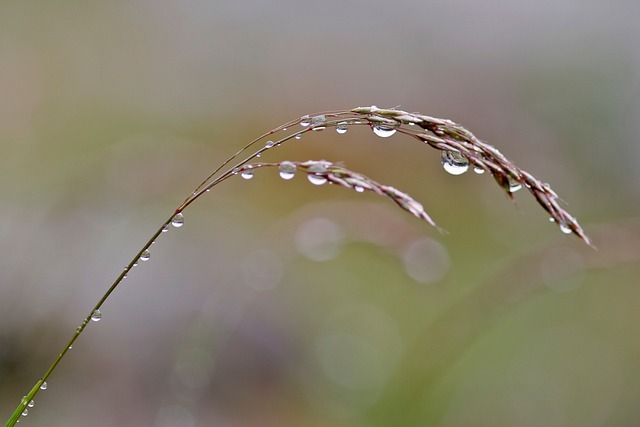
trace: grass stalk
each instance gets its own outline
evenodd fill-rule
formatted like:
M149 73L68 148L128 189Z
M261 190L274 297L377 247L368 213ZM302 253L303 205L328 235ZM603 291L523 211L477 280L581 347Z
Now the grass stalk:
M514 192L523 187L528 190L564 233L573 234L589 245L593 244L576 220L558 204L558 197L550 186L514 164L492 146L482 142L469 131L460 125L451 121L395 109L382 109L372 106L347 110L329 111L303 116L279 126L251 141L213 170L172 213L140 249L83 320L45 373L23 398L7 421L4 427L12 427L27 413L29 405L41 389L46 389L46 382L90 322L99 318L102 305L160 236L173 223L181 226L182 212L215 186L233 176L252 174L255 169L272 167L278 168L282 177L287 179L297 172L305 173L311 182L318 185L328 182L359 192L370 191L390 199L401 208L427 223L440 229L425 211L422 205L407 194L393 187L385 185L336 163L323 160L295 161L282 161L270 163L250 163L264 152L296 139L308 132L334 128L340 133L353 126L369 126L376 135L385 138L397 133L406 135L442 152L443 165L454 173L463 172L472 167L478 172L489 172L509 198L514 199ZM259 146L259 142L276 135L281 135ZM287 130L296 125L302 125L301 129L294 131Z

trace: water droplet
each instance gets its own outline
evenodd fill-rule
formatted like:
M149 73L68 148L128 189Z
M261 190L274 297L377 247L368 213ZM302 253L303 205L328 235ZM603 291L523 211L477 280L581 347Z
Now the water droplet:
M365 191L365 190L362 186L356 185L353 187L355 191L361 193Z
M172 226L179 228L183 226L184 222L184 217L182 213L178 213L176 214L175 214L171 221Z
M459 175L464 173L468 170L469 166L469 160L464 156L458 152L442 151L441 158L441 162L445 171L453 175Z
M169 229L167 225L165 225L162 230L162 233L166 233L168 230Z
M91 316L91 320L96 322L100 321L102 317L102 314L99 309L94 310L94 311Z
M377 136L385 138L390 137L396 133L396 128L392 125L386 125L378 124L372 127L373 131Z
M291 162L287 161L285 161L280 164L279 169L279 173L280 177L286 180L288 180L292 179L295 175L296 169L297 169L295 164Z
M24 409L24 410L21 415L26 417L28 414L28 409Z
M521 184L513 178L509 177L509 192L513 193L521 189L522 188L522 184Z
M34 400L31 400L28 404L27 406L32 408L32 406L33 408L35 404Z
M297 140L300 140L302 136L301 134L297 134L293 137Z
M259 158L261 157L261 153L256 153L256 157Z
M240 169L237 167L236 167L232 169L232 174L236 175L238 174Z
M46 390L48 386L47 382L43 382L40 387L41 390Z
M254 174L252 170L250 169L246 169L241 172L241 177L246 180L249 180L253 178Z
M314 174L319 174L326 173L327 171L326 167L320 164L312 164L308 169L309 172L312 173L307 176L310 182L315 185L322 185L327 182L327 178L323 176L316 175Z
M300 125L306 127L310 125L311 123L311 119L310 121L309 115L305 115L301 117L301 120Z
M485 169L480 167L476 167L478 166L474 167L474 172L477 174L483 174L485 173Z
M559 227L561 231L565 234L570 234L572 231L570 227L568 225L564 224L560 224Z
M327 179L325 177L313 175L308 175L308 179L312 184L317 185L322 185L326 183L327 181Z
M326 123L326 117L323 115L312 117L311 124L313 126L312 130L315 131L321 131L325 129L327 127L323 125Z
M270 140L265 143L265 148L270 148L274 146L275 144L275 142Z
M555 218L551 217L549 219L550 222L555 222Z
M336 132L340 134L342 134L346 133L348 129L347 124L346 122L341 122L337 124L336 128Z
M146 250L141 254L139 259L142 261L146 261L150 259L150 255L151 255L149 250Z
M73 345L71 345L67 348L70 350L73 349Z

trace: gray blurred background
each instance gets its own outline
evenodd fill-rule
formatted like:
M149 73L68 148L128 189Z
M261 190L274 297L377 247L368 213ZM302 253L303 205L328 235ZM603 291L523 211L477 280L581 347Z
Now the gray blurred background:
M239 2L118 0L103 2L2 1L0 9L0 419L7 419L21 398L43 374L83 318L141 246L202 179L235 150L259 134L305 113L367 105L401 108L458 121L527 170L553 186L599 247L596 251L559 232L528 194L519 191L515 207L486 175L451 176L442 170L437 152L401 135L382 140L363 127L338 136L331 128L270 151L264 160L326 159L339 162L413 195L449 234L441 234L382 199L340 188L311 186L303 177L283 182L273 170L260 170L253 180L229 179L185 212L185 225L160 236L149 261L137 267L104 305L102 321L90 324L50 379L24 423L31 426L472 426L631 426L640 424L640 343L638 339L640 259L640 3L635 1L348 1L305 2L285 0Z

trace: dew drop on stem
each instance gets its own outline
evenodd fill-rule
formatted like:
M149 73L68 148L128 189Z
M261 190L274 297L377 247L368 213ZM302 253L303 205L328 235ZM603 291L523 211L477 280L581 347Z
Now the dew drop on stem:
M297 140L300 140L302 136L301 134L297 134L293 137Z
M386 125L378 124L373 126L373 132L378 136L383 138L387 138L390 137L396 133L396 131L395 127L391 125Z
M248 169L241 171L241 177L246 180L249 180L253 178L254 174L254 173L252 170Z
M41 391L42 390L46 390L48 386L47 382L43 382L40 386Z
M94 310L91 316L91 320L95 322L97 322L101 320L102 316L101 310L97 309L95 310Z
M477 174L483 174L485 173L485 169L481 167L476 167L478 166L474 167L474 172Z
M340 134L342 134L346 133L348 129L347 124L346 122L341 122L337 124L336 128L336 132Z
M326 123L326 118L324 115L321 115L313 117L310 124L313 126L312 130L315 131L322 131L327 127L323 125Z
M568 225L564 224L560 224L559 227L561 231L565 234L570 234L572 231L570 227Z
M287 161L283 161L279 166L279 173L280 177L286 180L288 180L292 179L295 175L296 169L297 169L294 163Z
M25 408L21 415L25 417L28 415L28 409Z
M34 400L31 400L28 404L27 406L31 408L34 407L35 403Z
M320 164L313 164L307 169L310 173L307 177L310 182L315 185L322 185L327 182L327 178L318 174L327 173L327 168Z
M463 155L457 152L446 151L442 151L441 158L441 162L445 171L453 175L460 175L466 172L469 168L469 160Z
M304 127L310 126L311 122L309 115L305 115L301 117L300 125Z
M184 217L182 213L178 213L174 215L171 221L172 226L179 228L183 226L184 222Z
M522 188L522 184L514 179L510 177L509 178L509 186L508 191L512 193L513 193L521 189Z
M146 250L142 252L139 259L142 261L147 261L149 260L151 255L149 250Z
M271 147L275 146L275 142L270 140L265 143L265 148L273 148Z

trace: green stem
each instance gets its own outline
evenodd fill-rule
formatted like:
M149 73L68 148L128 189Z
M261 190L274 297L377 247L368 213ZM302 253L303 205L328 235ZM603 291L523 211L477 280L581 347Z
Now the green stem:
M162 232L164 228L168 226L173 218L174 214L160 227L134 257L121 273L78 327L65 346L43 376L22 400L13 413L5 425L5 427L10 427L14 426L22 415L28 404L37 394L41 390L40 387L49 377L72 346L75 341L82 333L91 320L91 318L95 311L99 309L115 289L139 260L144 251L148 250Z

